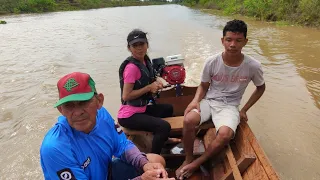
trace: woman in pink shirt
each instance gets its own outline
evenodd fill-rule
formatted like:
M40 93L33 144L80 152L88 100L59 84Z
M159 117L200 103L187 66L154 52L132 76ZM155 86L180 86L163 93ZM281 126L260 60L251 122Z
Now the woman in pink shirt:
M119 73L121 93L121 99L122 103L118 113L118 121L121 126L131 129L136 130L153 132L152 153L160 154L162 148L164 144L168 139L171 128L170 124L161 118L172 116L173 112L173 108L172 105L166 104L159 104L149 103L152 98L152 94L163 88L163 84L155 79L155 78L150 60L147 54L148 44L148 40L146 36L146 33L138 29L135 29L129 33L127 37L127 47L131 54L121 65L119 69Z

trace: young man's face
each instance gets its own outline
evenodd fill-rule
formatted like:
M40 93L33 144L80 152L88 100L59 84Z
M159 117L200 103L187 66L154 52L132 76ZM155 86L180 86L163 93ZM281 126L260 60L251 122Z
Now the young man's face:
M245 38L243 33L227 31L225 36L222 38L221 39L222 43L225 48L225 53L232 55L233 54L237 54L241 53L242 48L245 46L248 40L248 39Z
M58 109L62 115L64 115L67 119L70 126L79 131L81 131L85 133L89 133L94 127L96 124L96 120L97 110L101 108L103 104L104 96L101 94L97 94L99 95L94 95L90 100L86 101L74 101L65 103L58 107Z

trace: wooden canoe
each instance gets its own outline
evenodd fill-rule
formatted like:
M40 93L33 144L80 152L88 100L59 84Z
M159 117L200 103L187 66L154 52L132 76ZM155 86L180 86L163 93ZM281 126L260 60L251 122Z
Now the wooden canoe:
M234 179L238 180L242 179L257 180L275 180L279 179L277 174L247 123L245 122L241 122L237 129L236 136L224 150L222 150L220 154L214 157L206 163L196 172L192 176L187 179L194 179L192 180L200 179L215 180ZM183 112L194 96L197 87L193 87L181 86L181 91L179 96L176 95L176 88L173 88L162 91L156 101L158 103L163 103L172 104L174 108L174 113L173 117L165 118L172 126L171 137L178 137L182 138L183 118ZM152 138L152 134L148 132L134 131L123 128L127 135L138 147L141 151L150 152ZM174 172L181 164L184 159L184 153L173 154L172 149L174 145L167 145L163 150L161 155L166 159L167 167L170 177L175 177ZM212 123L207 123L200 126L198 132L197 139L201 140L197 142L203 142L205 149L215 137L215 129ZM194 152L196 157L197 156L201 155L200 149L198 153ZM195 144L195 152L199 145Z

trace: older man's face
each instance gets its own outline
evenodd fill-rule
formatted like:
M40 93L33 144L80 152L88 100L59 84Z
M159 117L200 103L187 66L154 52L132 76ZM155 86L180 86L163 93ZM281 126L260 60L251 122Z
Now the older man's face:
M58 107L58 109L62 115L64 115L67 119L70 126L79 131L81 131L85 133L90 133L90 131L94 128L96 124L96 120L97 110L101 108L103 104L104 97L103 94L97 94L99 95L94 95L90 100L86 101L74 101L65 103Z

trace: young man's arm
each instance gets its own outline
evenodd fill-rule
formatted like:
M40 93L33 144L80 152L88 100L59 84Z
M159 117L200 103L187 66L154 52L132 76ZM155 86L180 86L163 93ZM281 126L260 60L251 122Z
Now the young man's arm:
M260 86L256 86L256 88L254 92L252 94L249 99L240 111L240 119L243 120L247 121L248 119L246 113L260 98L263 94L265 90L265 84L264 84Z
M184 116L185 115L191 111L193 109L197 109L200 113L200 104L199 104L200 102L205 96L207 92L210 85L210 83L208 82L201 82L197 89L195 96L188 106L187 107L184 112Z
M197 89L195 96L193 100L193 102L195 102L199 103L205 96L209 88L210 84L209 82L201 82Z
M185 115L191 111L193 109L197 109L200 113L200 102L205 96L209 88L211 80L211 73L212 75L211 68L212 70L211 65L212 58L208 58L210 59L207 59L204 65L204 67L201 74L201 82L197 89L196 93L193 99L186 109L184 113L184 115Z
M256 87L255 91L252 94L249 99L240 111L240 119L243 120L247 121L248 119L246 113L260 98L263 94L265 90L265 82L263 76L263 71L261 65L261 63L256 63L252 64L252 69L254 69L252 79L252 81Z

